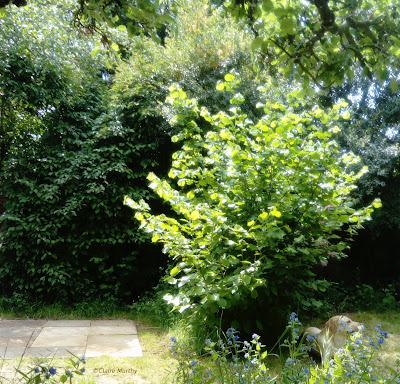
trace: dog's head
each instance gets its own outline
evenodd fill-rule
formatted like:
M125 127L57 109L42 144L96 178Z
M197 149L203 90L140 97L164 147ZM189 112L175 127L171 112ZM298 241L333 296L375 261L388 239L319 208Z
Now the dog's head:
M349 317L345 316L339 315L331 318L327 321L325 325L325 329L329 332L330 335L336 334L338 332L349 333L356 332L360 331L362 325L358 322L352 321Z

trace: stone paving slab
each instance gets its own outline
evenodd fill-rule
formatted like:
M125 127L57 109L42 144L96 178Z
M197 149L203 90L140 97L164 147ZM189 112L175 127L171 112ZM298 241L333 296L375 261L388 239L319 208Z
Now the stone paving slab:
M106 355L117 357L132 357L143 356L136 327L133 321L129 320L34 320L0 320L0 358L11 359L23 356L56 357L70 357L70 352L78 356L95 357Z
M114 334L111 338L110 335L89 335L88 340L88 346L86 352L86 357L97 357L103 355L108 355L116 357L129 357L142 356L139 340L137 335L126 335L122 334L118 335Z

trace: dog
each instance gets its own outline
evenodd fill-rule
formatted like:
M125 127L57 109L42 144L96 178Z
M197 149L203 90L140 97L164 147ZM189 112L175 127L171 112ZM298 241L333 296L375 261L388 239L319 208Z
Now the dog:
M362 325L358 322L352 321L348 316L339 315L331 318L326 322L322 330L315 327L309 327L304 332L304 336L307 344L311 346L311 350L316 350L320 355L322 362L327 361L331 359L336 352L346 344L349 334L360 331L362 329Z

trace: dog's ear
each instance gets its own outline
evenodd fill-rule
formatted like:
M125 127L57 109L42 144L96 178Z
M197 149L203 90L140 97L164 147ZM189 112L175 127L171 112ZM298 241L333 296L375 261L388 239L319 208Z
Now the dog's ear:
M330 335L331 335L335 334L338 330L339 324L339 316L335 316L331 318L326 322L325 327Z

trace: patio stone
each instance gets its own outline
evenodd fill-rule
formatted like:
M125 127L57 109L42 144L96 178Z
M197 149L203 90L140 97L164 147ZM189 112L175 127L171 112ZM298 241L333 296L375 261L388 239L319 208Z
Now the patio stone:
M142 350L140 346L137 329L134 322L126 319L116 320L29 320L0 320L0 358L7 359L14 359L23 356L33 356L45 358L60 357L71 357L71 353L77 356L95 357L103 355L109 355L115 357L131 357L142 356Z
M63 347L32 347L28 349L26 354L29 356L41 357L45 358L60 357L72 357L71 353L79 357L86 354L85 353L86 346L76 347L78 346L67 346Z
M90 327L91 323L91 320L48 320L45 325L47 327Z
M120 357L124 356L129 357L134 357L143 356L138 337L137 335L89 335L88 340L86 352L86 357L98 357L102 355L107 355L115 357Z
M89 327L67 327L45 327L41 332L32 345L32 347L57 347L76 346L78 347L86 345L87 336L89 333Z
M117 335L126 334L131 335L136 334L137 336L137 330L135 326L134 325L128 326L94 326L92 325L90 329L90 335Z

